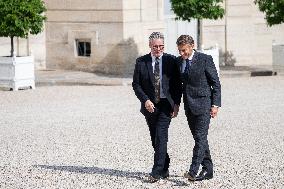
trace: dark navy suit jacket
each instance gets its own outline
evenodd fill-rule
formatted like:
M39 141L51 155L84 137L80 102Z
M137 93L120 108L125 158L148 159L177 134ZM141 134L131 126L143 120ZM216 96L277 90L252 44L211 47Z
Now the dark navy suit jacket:
M182 89L183 93L184 107L186 111L191 111L194 115L198 115L203 114L210 111L211 105L221 106L221 87L218 75L212 57L208 55L195 51L192 61L192 65L190 67L188 74L181 75L183 82ZM177 59L180 69L183 61L181 57L178 57Z
M154 88L154 77L152 63L152 58L150 53L136 59L136 63L134 72L132 86L136 96L140 100L141 104L141 108L140 110L143 115L148 112L145 107L145 103L148 99L154 102L155 95ZM181 85L179 67L176 61L176 57L172 55L164 53L162 57L162 86L163 92L173 109L175 103L176 104L179 105L181 100L182 93L181 89Z

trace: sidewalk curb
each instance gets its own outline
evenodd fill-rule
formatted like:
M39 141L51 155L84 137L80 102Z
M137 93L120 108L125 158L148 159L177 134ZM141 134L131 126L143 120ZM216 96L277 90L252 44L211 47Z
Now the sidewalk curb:
M61 70L51 70L52 72L49 73L50 70L38 70L35 75L35 83L37 87L46 86L132 86L132 80L131 76L127 77L112 77L107 75L101 76L94 73L84 72L79 71ZM283 75L282 73L278 73L273 71L269 68L251 68L233 67L231 68L225 68L220 70L219 75L220 79L225 78L242 78L246 77L247 78L259 76L268 76Z
M232 78L245 77L249 77L251 76L251 72L249 71L232 71L225 73L227 72L222 72L221 70L220 74L220 78Z
M36 80L35 85L39 87L44 86L129 86L132 84L128 82L118 81L120 82L110 81L106 82L102 81L97 82L77 81L59 81L52 80L48 81L37 81Z

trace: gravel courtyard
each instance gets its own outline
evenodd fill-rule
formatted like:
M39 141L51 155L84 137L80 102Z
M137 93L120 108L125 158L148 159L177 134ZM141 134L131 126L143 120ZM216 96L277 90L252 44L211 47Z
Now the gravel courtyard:
M148 128L142 115L139 111L139 103L130 86L117 86L113 87L99 86L67 86L39 87L34 90L24 90L13 92L0 90L0 188L7 189L45 188L76 189L80 188L111 189L119 188L123 189L168 188L187 188L191 189L208 188L216 189L221 188L246 188L250 189L259 188L284 188L284 77L280 76L264 77L222 78L222 107L217 118L212 120L209 131L209 143L215 168L214 179L207 181L190 183L181 176L188 168L191 160L193 141L182 107L178 117L172 120L169 131L169 137L168 148L171 159L170 178L153 184L145 182L146 175L150 172L153 160L153 155Z

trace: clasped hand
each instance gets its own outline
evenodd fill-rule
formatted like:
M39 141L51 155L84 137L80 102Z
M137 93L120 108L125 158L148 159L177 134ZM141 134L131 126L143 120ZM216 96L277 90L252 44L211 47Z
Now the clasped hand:
M218 112L218 108L216 107L211 107L210 113L211 117L211 118L215 118L216 117Z
M154 104L149 100L148 99L145 103L145 108L146 108L148 112L152 113L156 110L154 110L155 108ZM174 110L171 114L172 119L173 118L177 117L179 111L179 107L178 105L174 105Z
M148 111L151 113L155 112L154 111L155 106L154 105L150 100L147 100L145 103L145 107L147 110Z

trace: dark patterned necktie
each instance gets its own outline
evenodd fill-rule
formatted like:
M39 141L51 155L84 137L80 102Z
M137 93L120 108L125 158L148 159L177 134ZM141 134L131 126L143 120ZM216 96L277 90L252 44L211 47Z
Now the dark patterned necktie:
M186 66L184 72L185 73L187 73L188 75L192 62L192 60L186 59Z
M159 62L159 58L156 58L155 60L154 75L154 79L155 95L155 103L158 103L160 100L160 71Z

